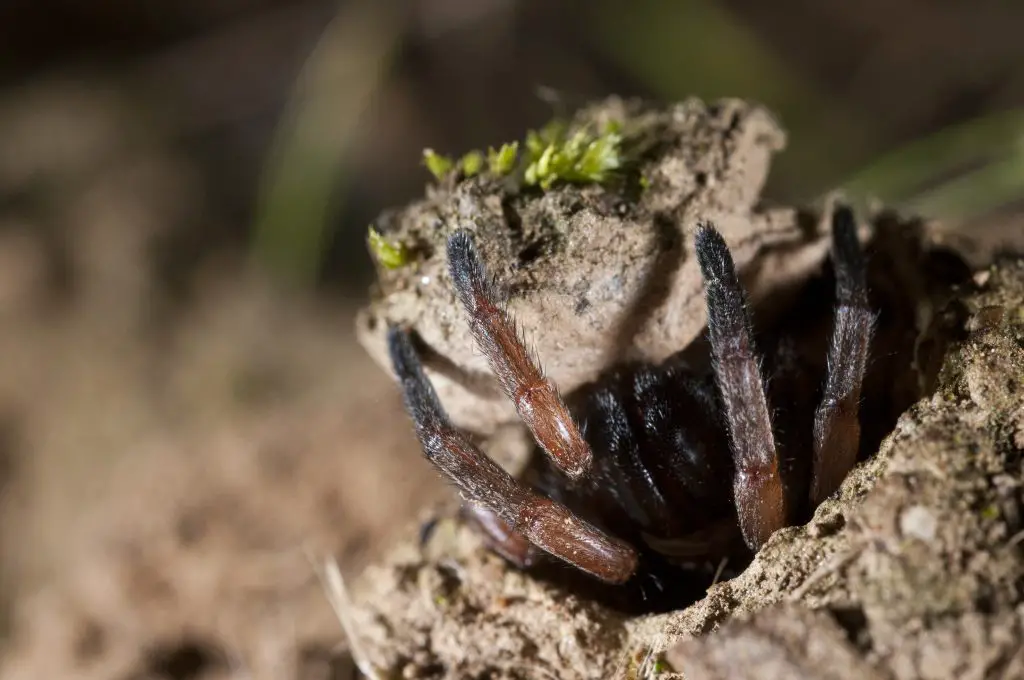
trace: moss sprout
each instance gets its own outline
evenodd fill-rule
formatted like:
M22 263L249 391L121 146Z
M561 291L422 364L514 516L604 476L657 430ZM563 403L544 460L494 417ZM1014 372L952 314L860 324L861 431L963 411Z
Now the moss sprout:
M617 123L606 124L600 132L595 132L592 125L570 130L563 121L554 120L539 130L528 131L525 141L525 153L520 157L520 143L516 141L502 144L498 149L490 147L486 154L478 150L471 150L457 160L437 153L429 147L423 151L423 164L438 181L457 170L465 177L474 177L485 170L495 177L510 175L522 163L525 167L522 179L524 184L547 190L559 182L586 183L605 183L624 165L623 136Z
M408 251L403 244L388 241L371 226L368 232L368 243L371 251L377 261L387 269L397 269L408 263L410 259Z
M541 130L528 133L526 142L528 163L524 178L526 185L536 185L546 190L559 181L579 183L604 183L623 165L622 138L618 125L612 124L605 126L604 130L596 134L587 126L569 133L561 124L550 124Z
M499 176L504 176L509 174L515 169L518 155L519 142L515 141L503 144L496 150L492 147L488 149L487 158L489 171L494 175Z
M472 177L480 173L484 167L484 157L483 153L477 150L473 150L463 155L460 160L459 165L464 176L467 177Z
M432 149L426 148L423 152L423 164L436 179L440 180L451 171L454 166L453 160L449 157L438 154Z

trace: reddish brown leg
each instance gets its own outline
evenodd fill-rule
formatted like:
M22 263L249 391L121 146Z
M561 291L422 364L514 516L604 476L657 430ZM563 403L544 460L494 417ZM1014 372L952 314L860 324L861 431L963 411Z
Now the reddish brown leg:
M534 565L543 553L524 536L514 530L513 526L504 520L491 510L481 505L468 504L463 507L464 516L479 530L489 548L519 568L526 568Z
M815 507L837 489L856 461L860 439L859 405L862 383L865 372L874 317L868 306L865 265L857 237L854 215L848 207L837 207L833 215L832 256L836 279L837 308L828 356L828 370L823 398L816 412L814 426L814 453L810 499Z
M778 459L763 382L754 348L745 296L739 283L731 255L723 238L711 225L699 225L695 240L695 249L703 277L708 318L708 326L716 377L728 427L735 468L733 488L742 534L748 546L755 550L765 543L774 531L787 525L787 513Z
M538 494L515 479L473 445L464 434L452 426L423 370L419 358L406 333L391 327L388 334L389 352L394 369L402 385L406 407L413 421L425 455L460 491L465 500L484 507L513 532L518 533L543 550L607 582L620 583L630 579L637 567L637 555L631 547L581 519L564 506Z
M448 254L451 277L464 308L472 332L478 346L487 358L503 389L515 406L520 417L557 468L573 481L585 475L591 466L592 453L553 383L545 378L538 362L531 356L517 330L513 318L498 302L499 298L488 280L470 237L466 232L458 231L448 240Z

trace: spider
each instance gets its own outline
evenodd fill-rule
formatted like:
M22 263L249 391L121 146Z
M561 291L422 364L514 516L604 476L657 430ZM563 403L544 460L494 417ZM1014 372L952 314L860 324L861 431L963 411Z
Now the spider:
M451 277L477 345L544 455L521 479L512 476L478 449L468 435L452 425L426 375L410 332L393 325L388 330L388 351L425 456L460 490L470 516L490 548L520 568L532 567L548 554L613 587L646 581L662 585L680 564L720 558L739 551L756 552L774 532L801 518L836 490L856 461L860 439L859 404L875 316L868 303L865 260L857 237L854 213L846 206L837 206L832 213L831 259L835 277L835 308L823 388L813 416L790 419L810 431L787 450L776 441L761 359L755 347L748 304L726 242L710 223L698 224L694 239L707 308L709 353L703 364L682 351L660 364L628 364L563 398L528 348L482 264L470 235L461 229L448 238L447 253ZM796 413L802 399L783 389L782 413ZM780 345L765 355L769 368L785 364L786 349Z

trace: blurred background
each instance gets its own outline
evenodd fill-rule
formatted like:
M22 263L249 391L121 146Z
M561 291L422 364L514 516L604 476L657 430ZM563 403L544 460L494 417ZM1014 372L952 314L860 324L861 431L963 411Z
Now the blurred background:
M666 0L295 0L178 0L174 2L5 0L0 6L0 524L0 673L5 677L340 677L339 631L308 565L308 549L336 555L346 573L355 573L381 542L445 493L417 456L389 383L352 342L351 318L373 275L363 238L379 211L414 199L430 178L421 163L423 147L454 154L507 141L589 100L615 94L669 101L689 96L754 98L773 108L789 132L789 146L777 159L766 195L771 200L806 203L837 187L943 220L949 227L1008 246L1024 232L1024 41L1024 6L1013 2Z

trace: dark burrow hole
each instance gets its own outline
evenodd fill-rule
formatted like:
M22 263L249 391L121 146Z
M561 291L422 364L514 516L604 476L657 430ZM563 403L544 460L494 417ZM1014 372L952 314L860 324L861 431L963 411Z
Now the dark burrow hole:
M866 615L861 607L856 605L835 607L829 609L830 614L844 631L850 643L859 649L866 650L871 649L872 643L868 630Z
M696 602L707 594L707 590L715 581L727 580L737 576L749 564L750 556L743 556L728 564L719 572L718 565L708 562L645 572L622 586L612 586L598 581L567 565L550 561L545 561L529 570L532 575L579 597L597 602L613 610L631 616L662 613L684 608Z
M793 292L783 307L773 314L754 309L755 340L762 355L775 434L787 484L792 524L806 524L813 511L807 500L813 444L814 412L820 399L827 369L827 351L834 317L835 283L830 263L825 265L821 273ZM917 374L913 360L918 332L914 325L916 306L924 296L948 289L949 278L961 283L965 268L949 276L932 276L928 253L906 248L905 233L901 245L883 241L893 236L882 231L882 243L873 243L868 252L869 298L876 315L872 345L860 403L861 440L860 461L874 454L901 414L921 396L921 386L928 384L927 376ZM722 555L711 555L704 561L680 567L645 549L641 558L646 567L624 586L607 586L560 561L546 560L531 570L536 576L568 591L629 614L662 612L683 608L703 597L713 582L734 577L747 567L752 555L741 550L731 552L722 570ZM858 624L855 610L836 614L855 641L864 625ZM700 352L707 353L707 344L698 341L681 353L690 366L701 366ZM543 484L540 490L557 497L564 491ZM542 462L535 469L544 470L543 457L534 456ZM593 514L584 517L602 524ZM731 486L726 479L724 494Z
M136 675L130 676L129 680L197 680L208 673L228 669L229 663L226 654L218 647L206 641L193 638L183 638L173 643L154 647L146 653L143 665L143 670Z
M519 267L527 265L540 257L548 246L548 240L543 238L539 238L525 244L520 250L517 257L517 263Z
M440 594L446 596L450 596L462 586L462 580L458 572L453 566L442 564L436 567L441 580L440 589Z

